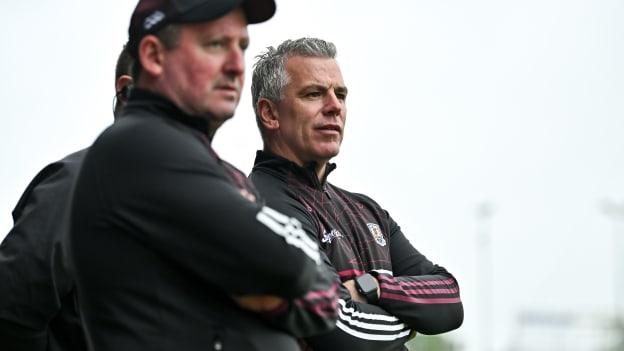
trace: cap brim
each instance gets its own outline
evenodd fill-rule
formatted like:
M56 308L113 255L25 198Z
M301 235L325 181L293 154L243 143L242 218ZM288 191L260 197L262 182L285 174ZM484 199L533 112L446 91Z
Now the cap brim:
M243 8L246 14L247 19L249 24L260 23L265 21L271 18L275 13L276 9L276 5L274 0L247 0L243 2Z
M221 17L240 6L242 6L249 24L260 23L265 21L271 18L275 12L276 8L274 0L246 0L242 1L222 0L213 0L197 6L183 14L171 19L171 22L184 23L210 21Z

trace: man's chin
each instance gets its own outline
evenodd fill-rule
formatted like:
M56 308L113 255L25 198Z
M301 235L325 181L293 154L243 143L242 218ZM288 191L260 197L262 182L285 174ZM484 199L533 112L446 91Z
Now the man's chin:
M225 121L233 117L236 109L238 105L238 101L224 101L217 105L213 108L210 109L213 111L214 118L219 119Z
M229 111L227 112L215 113L212 115L212 119L216 121L220 121L222 123L230 119L234 116L234 111Z
M222 123L228 120L234 116L235 112L236 104L222 108L217 109L211 108L213 109L207 109L205 116L211 120Z
M332 147L334 148L329 148L322 150L318 153L320 159L330 160L332 158L338 155L339 153L339 147Z

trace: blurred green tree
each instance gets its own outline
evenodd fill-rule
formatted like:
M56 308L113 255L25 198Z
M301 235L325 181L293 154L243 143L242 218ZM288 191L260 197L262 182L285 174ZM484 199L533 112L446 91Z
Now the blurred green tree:
M621 318L616 318L614 322L613 327L615 335L615 344L612 348L611 350L614 351L624 351L624 317L619 317Z
M406 345L410 351L451 351L455 350L452 342L446 338L438 335L430 336L419 334L416 337L409 341Z

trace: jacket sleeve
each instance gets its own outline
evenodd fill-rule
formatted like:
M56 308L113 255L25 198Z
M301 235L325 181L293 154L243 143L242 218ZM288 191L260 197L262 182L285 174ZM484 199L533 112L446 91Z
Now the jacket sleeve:
M281 306L272 311L263 314L266 319L275 327L285 331L297 337L305 337L332 330L335 326L338 305L337 301L339 284L335 280L332 274L324 264L317 265L317 272L312 287L304 296L287 301Z
M330 271L333 282L337 288L339 296L338 303L338 314L335 328L329 332L305 338L307 346L316 351L330 350L387 351L401 349L402 345L410 338L411 329L406 324L379 306L353 301L347 288L342 285L338 275L326 254L321 251L321 255L325 268ZM288 192L283 182L271 175L261 172L253 172L250 178L269 205L290 216L297 218L308 235L317 241L317 228L314 220L304 206ZM302 305L299 305L289 313L297 313L297 308L301 309Z
M404 345L412 335L411 328L405 323L380 306L354 301L346 287L340 283L339 288L340 295L339 300L338 318L335 329L327 333L307 338L305 341L310 348L315 351L332 350L384 351L402 350ZM333 269L327 256L323 253L324 262Z
M205 284L207 291L231 295L268 294L290 299L300 297L310 290L320 259L318 245L307 237L298 221L249 199L235 184L207 143L187 127L164 121L144 121L144 119L128 117L118 121L98 138L87 155L77 182L72 209L72 232L93 226L112 228L112 235L72 235L73 255L82 262L92 263L96 269L99 263L89 256L98 253L75 248L77 244L91 248L110 244L109 238L141 246L146 254L155 255ZM83 245L83 240L89 240L89 245ZM110 247L111 252L118 248Z
M66 228L64 217L68 200L68 195L74 182L79 160L73 165L65 161L53 163L44 168L31 182L23 194L13 212L14 225L0 245L0 345L11 350L46 350L49 346L49 323L62 314L64 318L57 321L58 327L62 327L67 341L75 340L77 346L83 343L78 314L72 299L73 282L69 274L61 244L61 240Z
M339 279L335 271L323 261L323 253L319 250L320 264L316 266L316 272L313 276L312 285L305 295L289 300L281 307L263 315L276 327L286 331L298 337L305 337L317 334L321 331L325 332L335 328L338 308ZM264 192L266 188L275 186L272 179L261 176L253 176L249 177L261 194L266 205L277 210L285 216L296 220L304 231L306 240L311 240L317 248L318 246L315 239L307 234L309 224L300 222L300 218L305 220L308 218L299 216L297 211L292 211L291 207L284 201L283 195L275 192Z
M380 285L381 293L378 305L394 315L410 326L415 331L428 335L442 333L458 328L463 323L463 311L458 282L453 276L442 267L434 264L412 246L401 231L399 227L387 213L390 224L390 244L393 272L381 271L373 271Z

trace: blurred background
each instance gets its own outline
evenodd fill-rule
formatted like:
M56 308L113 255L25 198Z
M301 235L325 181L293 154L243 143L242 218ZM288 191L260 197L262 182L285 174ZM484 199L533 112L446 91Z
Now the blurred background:
M624 24L624 0L475 0L471 1L371 0L277 0L278 10L272 21L250 27L251 45L246 55L248 67L265 47L289 38L313 36L333 41L338 47L338 58L349 92L346 137L330 181L339 186L370 195L387 209L416 248L454 274L461 284L466 319L461 329L436 337L417 336L409 345L413 350L518 351L546 350L599 351L624 350ZM3 124L0 133L0 240L12 225L10 212L28 183L44 165L89 145L112 120L114 63L127 37L127 25L136 1L21 0L0 3L0 94ZM246 87L237 115L218 132L213 145L222 157L249 173L256 149L261 148L251 105L248 68Z

